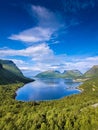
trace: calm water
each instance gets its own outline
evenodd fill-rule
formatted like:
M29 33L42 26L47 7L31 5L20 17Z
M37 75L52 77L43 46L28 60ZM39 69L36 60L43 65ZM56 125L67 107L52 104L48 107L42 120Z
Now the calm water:
M27 101L35 101L50 100L64 98L62 97L70 95L74 94L77 94L81 92L81 91L76 88L76 87L80 85L81 83L72 82L72 80L64 79L35 79L37 80L33 82L25 85L17 90L16 93L17 93L16 100Z

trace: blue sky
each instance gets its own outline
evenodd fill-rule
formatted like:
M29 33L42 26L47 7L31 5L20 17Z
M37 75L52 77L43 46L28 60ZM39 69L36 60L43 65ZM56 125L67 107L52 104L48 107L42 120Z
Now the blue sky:
M94 65L98 65L98 0L59 0L21 0L4 0L0 2L0 59L9 59L14 61L18 67L22 70L24 74L29 74L34 75L40 71L51 70L59 70L62 72L67 69L78 69L83 72L84 72Z

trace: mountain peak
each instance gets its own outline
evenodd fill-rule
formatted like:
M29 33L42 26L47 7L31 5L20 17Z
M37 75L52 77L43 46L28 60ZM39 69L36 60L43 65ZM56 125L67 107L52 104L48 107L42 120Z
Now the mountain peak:
M92 77L98 77L98 65L95 65L85 73L84 76L85 77L91 78Z
M0 84L5 84L14 83L21 82L25 83L33 81L35 81L28 78L24 77L24 76L17 66L16 66L14 62L9 60L0 60Z
M60 73L60 72L56 70L51 70L53 71L45 71L40 73L36 75L36 77L41 78L75 78L83 75L82 74L79 70L66 70L62 73Z

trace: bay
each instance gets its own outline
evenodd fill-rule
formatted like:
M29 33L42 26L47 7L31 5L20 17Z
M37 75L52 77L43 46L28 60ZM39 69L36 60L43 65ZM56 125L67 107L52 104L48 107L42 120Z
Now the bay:
M27 84L17 90L16 93L17 97L16 95L16 100L23 101L39 101L54 100L62 98L66 96L68 96L74 94L79 94L81 91L78 89L76 88L82 83L78 82L74 82L70 79L63 79L59 78L55 79L51 78L53 79L46 78L48 79L36 79L34 82L30 83Z

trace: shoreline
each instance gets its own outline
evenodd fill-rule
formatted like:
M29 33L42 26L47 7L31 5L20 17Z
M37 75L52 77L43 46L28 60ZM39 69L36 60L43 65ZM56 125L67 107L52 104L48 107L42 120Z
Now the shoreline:
M16 99L17 93L16 93L18 89L21 88L21 86L15 91L15 100L17 100L17 101L21 101L21 102L32 102L32 101L35 101L36 102L54 101L54 100L60 100L62 99L69 96L76 95L76 94L80 94L81 92L83 92L83 89L80 88L81 85L81 82L77 82L78 83L78 86L74 87L71 88L73 90L73 93L70 93L68 94L66 93L67 92L67 87L66 90L64 90L65 91L65 95L62 95L60 98L52 98L51 96L50 99L43 99L42 101L41 99L37 99L37 100L32 99L27 101L27 100L18 99L20 100ZM22 87L24 87L26 84L23 84L23 86ZM68 89L70 89L70 87ZM74 91L75 90L75 92ZM30 82L29 82L30 83ZM73 83L74 83L74 82ZM28 83L27 83L28 84ZM80 84L79 83L80 83Z

